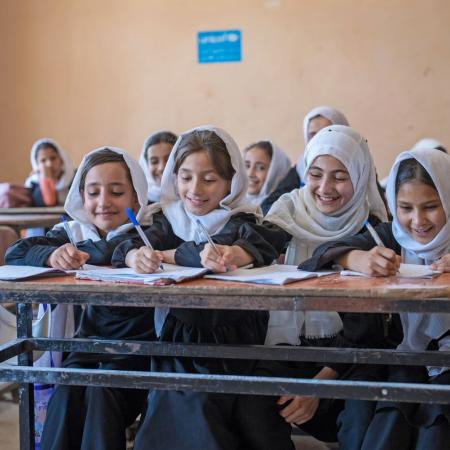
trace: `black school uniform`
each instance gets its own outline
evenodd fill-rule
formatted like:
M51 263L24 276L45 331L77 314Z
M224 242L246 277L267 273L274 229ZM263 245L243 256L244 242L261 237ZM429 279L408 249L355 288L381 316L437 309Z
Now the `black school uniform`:
M238 399L237 414L241 432L245 439L245 448L251 450L282 450L295 449L290 437L292 427L278 414L286 405L276 405L277 396L243 396ZM318 410L311 420L299 426L301 429L322 441L336 441L338 432L344 433L350 445L342 448L359 449L357 443L365 431L372 416L371 412L352 403L339 400L320 399ZM346 348L363 347L384 348L389 346L386 331L386 316L379 314L339 313L344 327L336 336L320 338L300 337L301 345L311 347L337 347ZM304 378L313 378L325 365L321 363L303 362L260 361L255 369L254 375L262 376ZM357 381L366 380L375 382L384 376L381 367L366 365L362 366L332 363L326 365L338 373L338 379ZM282 251L287 245L292 237L289 233L273 224L265 222L269 229L278 230L283 239L279 241L278 251ZM298 267L310 271L315 271L321 268L315 249L313 256ZM358 429L356 424L351 424L348 412L353 409L358 409L363 424ZM374 224L380 223L376 217L370 216L369 221Z
M125 450L125 428L134 422L145 402L147 392L143 390L94 387L57 385L49 403L41 443L41 450ZM87 305L83 311L75 338L105 339L154 340L154 312L152 308L136 308ZM6 264L44 266L49 255L60 246L69 242L68 236L63 229L49 231L46 236L21 239L8 249L6 256ZM77 353L72 351L63 361L63 367L117 370L147 370L150 362L149 357L141 356ZM88 240L77 242L77 249L89 253L90 257L87 263L98 265L110 265L114 247L124 239L128 239L134 234L122 234L108 241L104 238L97 241Z
M154 391L149 394L147 411L143 419L135 441L135 450L178 450L204 449L213 450L231 450L239 448L239 437L233 432L233 409L237 395L178 391ZM268 313L264 311L210 310L171 308L163 326L159 340L167 342L231 344L236 345L263 344L267 330ZM233 216L218 234L211 236L215 243L226 245L238 245L254 257L254 266L269 265L278 255L271 243L277 238L277 234L256 223L254 214L240 213ZM166 372L212 374L233 374L246 375L252 373L254 361L223 359L217 358L152 357L151 370L159 372ZM185 242L173 233L172 227L162 213L155 216L153 225L145 232L155 249L171 248L176 249L175 260L178 265L201 267L200 254L206 243ZM125 255L131 249L142 245L138 240L123 243L117 247L114 253L113 262L120 266L124 264Z
M362 450L407 450L411 449L422 450L450 450L450 405L436 405L390 402L380 402L376 404L372 402L361 402L374 411L374 415L368 428L361 446ZM324 244L316 250L315 255L318 260L318 267L322 267L344 254L355 249L367 251L373 248L376 244L369 232L331 243ZM392 382L423 383L438 384L450 384L450 370L430 378L425 367L415 366L390 366L385 368L385 380ZM384 223L375 227L384 245L401 255L401 247L394 237L391 223ZM429 350L438 350L437 340L433 340L428 347ZM352 420L357 421L358 416L354 416ZM450 332L446 334L440 338L447 336Z
M263 214L267 214L271 207L282 195L300 187L301 181L300 176L298 175L296 166L293 166L288 172L285 177L281 180L273 192L263 200L261 207Z

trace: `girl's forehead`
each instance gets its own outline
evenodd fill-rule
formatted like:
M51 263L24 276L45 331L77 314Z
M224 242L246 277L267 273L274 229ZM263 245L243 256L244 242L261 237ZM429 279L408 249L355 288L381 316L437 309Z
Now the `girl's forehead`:
M86 181L90 181L97 178L98 179L128 179L127 166L122 162L106 162L93 166L86 174Z
M41 147L36 153L36 157L49 156L47 155L52 154L58 156L59 156L59 152L54 148L50 146L43 146L45 147Z
M335 156L327 154L322 154L324 155L319 155L311 162L310 166L316 166L321 168L325 170L337 170L348 171L347 167L337 158Z

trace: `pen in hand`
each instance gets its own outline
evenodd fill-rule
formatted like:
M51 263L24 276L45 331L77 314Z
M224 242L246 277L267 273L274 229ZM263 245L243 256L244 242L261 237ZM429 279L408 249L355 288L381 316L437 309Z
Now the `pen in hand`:
M61 220L63 224L65 230L71 244L77 249L78 249L72 233L66 216L65 215L61 215ZM84 270L85 270L84 265L81 265L81 269Z
M364 224L374 240L377 246L385 248L385 246L383 242L378 234L372 225L366 220ZM399 265L396 272L398 273L399 271ZM385 256L384 256L385 258L387 257Z
M128 217L134 226L140 237L144 243L149 249L154 250L150 242L145 234L142 229L135 216L131 210L130 208L126 208L125 210ZM162 263L159 266L161 270L164 270L164 267Z
M196 224L201 232L206 238L208 242L219 257L222 257L222 255L215 243L213 241L207 230L204 226L199 219L196 219Z
M384 247L386 247L385 246L380 237L372 225L366 220L364 224L374 240L377 246Z

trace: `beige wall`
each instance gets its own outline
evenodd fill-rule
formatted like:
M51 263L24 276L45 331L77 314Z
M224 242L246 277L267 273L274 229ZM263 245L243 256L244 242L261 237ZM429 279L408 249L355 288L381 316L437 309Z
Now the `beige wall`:
M22 181L29 170L28 154L32 142L39 137L52 136L69 151L77 165L86 151L101 145L121 146L137 156L144 138L155 129L166 128L179 132L202 123L215 123L228 130L242 146L260 138L271 138L295 159L302 149L301 119L308 110L319 104L333 105L345 112L352 125L367 137L381 175L386 174L396 154L424 135L437 137L450 147L450 27L450 2L445 0L51 0L0 0L0 96L2 103L0 115L1 151L0 180ZM196 51L197 31L241 28L243 35L243 63L198 65Z

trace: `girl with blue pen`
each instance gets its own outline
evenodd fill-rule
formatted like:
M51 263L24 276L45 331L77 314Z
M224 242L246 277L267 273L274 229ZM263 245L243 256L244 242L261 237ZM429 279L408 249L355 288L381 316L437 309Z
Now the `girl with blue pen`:
M398 156L390 172L386 191L389 206L394 221L377 225L374 230L382 242L382 246L370 231L366 233L326 244L317 249L316 255L320 260L322 266L335 262L346 268L377 277L395 276L400 261L416 264L429 264L432 269L450 273L450 156L430 148L405 151ZM371 420L366 428L359 448L365 450L442 450L450 448L450 406L386 402L361 402L371 414ZM422 351L427 350L450 351L450 314L440 313L407 313L400 313L403 336L397 348L403 351ZM386 368L385 380L395 382L450 384L450 367L390 366ZM360 417L355 415L352 420L356 426L360 421Z
M143 171L135 160L119 149L105 147L90 152L82 161L66 200L65 209L72 219L57 225L44 237L29 238L19 241L8 250L7 264L47 266L63 269L78 269L84 264L109 265L115 248L120 242L138 236L124 209L130 208L142 225L148 226L152 219L152 208L147 206L147 185ZM41 443L41 450L126 450L125 428L134 422L145 401L145 392L135 389L120 389L58 385L49 403ZM153 308L129 308L86 305L75 334L55 337L73 337L99 339L154 340L153 319ZM120 370L147 370L150 362L148 357L81 353L71 352L62 362L63 367L76 368L91 368ZM55 308L65 308L68 317L73 313L70 305L59 305Z
M155 272L161 263L174 263L186 266L205 267L218 272L225 272L228 268L239 267L252 263L258 266L270 264L278 255L271 243L277 239L277 233L271 233L259 224L259 207L245 203L247 180L242 157L236 144L228 133L216 127L200 127L184 133L175 144L162 178L161 213L153 215L153 224L145 232L154 250L142 244L141 238L119 244L115 251L113 261L117 265L127 265L139 271ZM231 450L240 448L240 437L233 425L233 411L237 396L177 391L152 391L148 397L148 406L135 440L135 450L170 450L186 448L215 450L224 449ZM155 328L161 341L191 343L263 344L267 323L267 312L223 310L207 310L175 308L157 308L155 312ZM205 358L152 357L152 371L189 373L249 374L255 362Z

